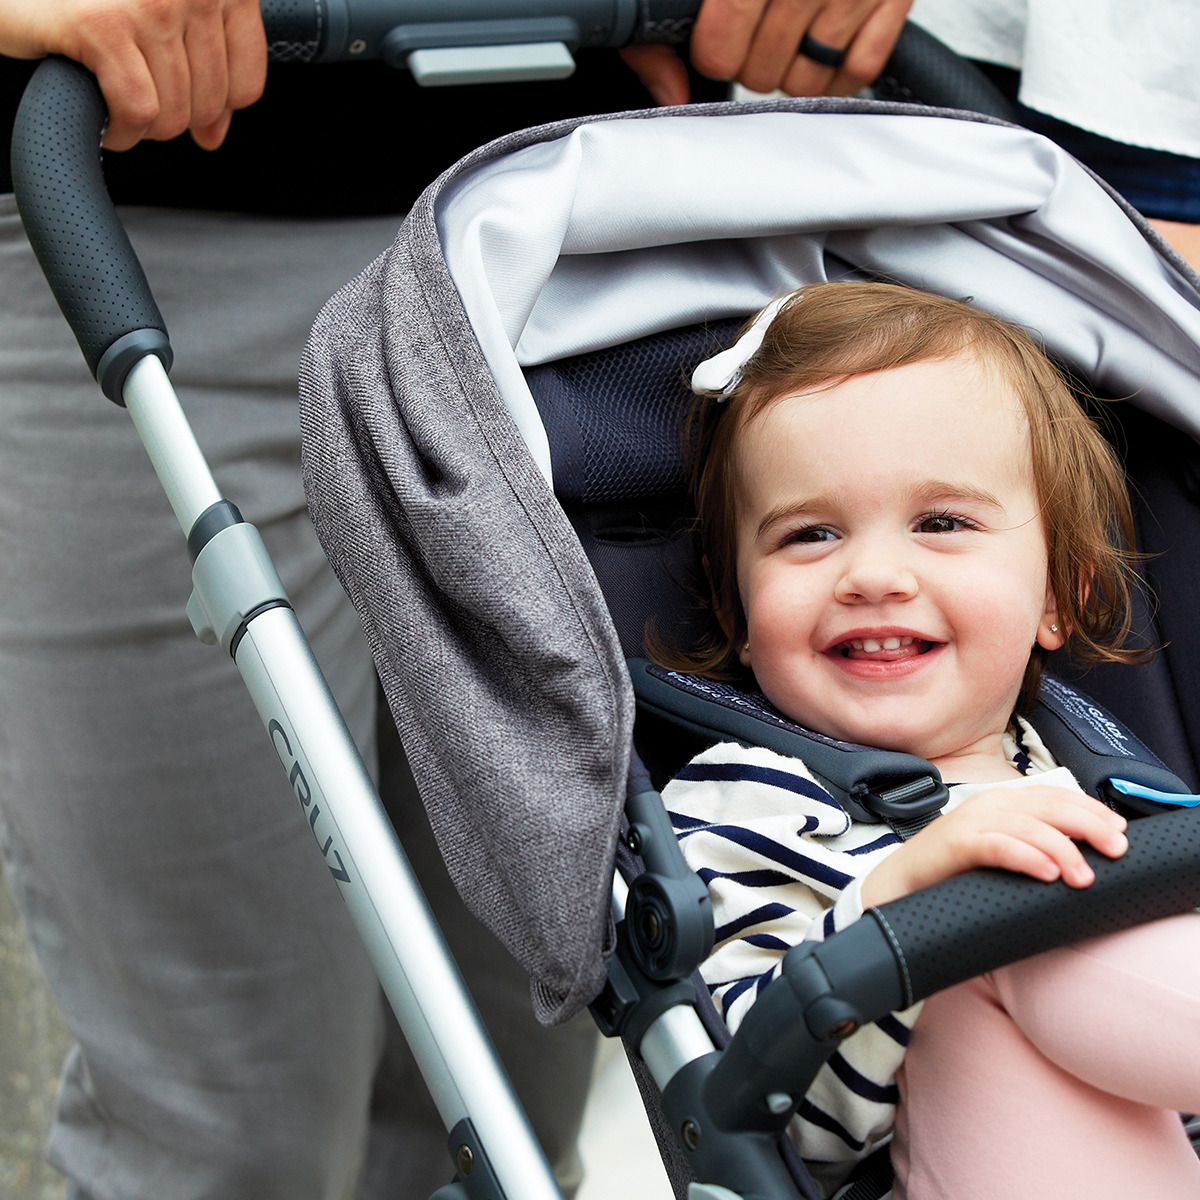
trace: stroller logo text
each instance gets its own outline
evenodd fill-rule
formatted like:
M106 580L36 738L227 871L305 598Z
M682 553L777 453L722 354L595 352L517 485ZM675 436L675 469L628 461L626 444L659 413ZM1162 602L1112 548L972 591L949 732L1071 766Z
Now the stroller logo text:
M302 806L308 812L308 822L332 874L339 882L350 883L351 879L345 868L341 855L333 847L333 835L327 836L322 844L322 835L317 831L317 823L321 812L320 803L313 803L312 789L299 760L283 727L278 720L272 719L268 726L268 732L283 764L289 771L289 781Z

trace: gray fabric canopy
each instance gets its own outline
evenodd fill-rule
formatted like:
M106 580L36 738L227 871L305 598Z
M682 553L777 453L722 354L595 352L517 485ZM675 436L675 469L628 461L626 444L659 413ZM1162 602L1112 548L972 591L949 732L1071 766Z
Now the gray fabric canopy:
M855 101L795 101L664 110L573 121L522 132L483 148L441 177L420 199L387 252L329 302L315 326L300 374L306 477L313 517L328 554L359 611L440 847L463 898L531 973L536 1014L551 1022L577 1012L603 985L611 870L629 752L634 707L620 647L590 567L552 492L549 447L521 369L679 326L752 312L781 291L822 278L880 276L960 297L1030 327L1097 389L1128 398L1200 437L1200 282L1113 194L1049 142L1021 129L941 111Z

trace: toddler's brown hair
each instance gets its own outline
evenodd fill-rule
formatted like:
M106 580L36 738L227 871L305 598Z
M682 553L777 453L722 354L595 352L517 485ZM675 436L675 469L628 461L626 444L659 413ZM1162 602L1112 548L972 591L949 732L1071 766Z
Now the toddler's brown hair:
M1033 477L1048 546L1050 580L1068 649L1088 661L1142 661L1145 650L1125 647L1132 623L1131 595L1139 583L1134 566L1133 521L1123 472L1111 448L1058 369L1025 331L968 303L898 285L871 281L810 284L789 296L767 328L761 346L743 366L727 398L697 397L684 430L700 543L711 591L710 627L696 647L684 652L651 643L650 653L661 665L720 679L745 679L735 648L745 639L746 623L736 582L736 493L732 451L738 433L778 399L853 376L967 353L1010 385L1022 404L1029 431ZM1035 645L1025 674L1017 711L1027 711L1037 694L1047 652ZM716 614L726 616L727 635Z

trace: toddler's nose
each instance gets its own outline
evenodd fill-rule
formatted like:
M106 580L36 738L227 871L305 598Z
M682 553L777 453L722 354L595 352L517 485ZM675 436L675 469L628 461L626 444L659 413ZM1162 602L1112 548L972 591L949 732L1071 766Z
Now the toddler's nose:
M903 600L913 598L920 589L915 574L902 555L887 551L877 546L865 546L847 555L845 568L835 588L835 598L844 603L878 603L888 600Z

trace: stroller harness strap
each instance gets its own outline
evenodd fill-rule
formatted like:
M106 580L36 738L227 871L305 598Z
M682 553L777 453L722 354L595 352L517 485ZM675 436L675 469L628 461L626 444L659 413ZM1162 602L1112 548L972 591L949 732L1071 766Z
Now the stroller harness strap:
M636 657L628 662L638 707L710 741L732 740L802 759L855 821L888 824L901 838L908 838L940 814L949 793L936 767L918 756L838 741L789 721L760 694L744 692L731 684L662 668ZM1058 679L1046 676L1030 721L1056 760L1071 770L1085 791L1135 816L1161 811L1165 805L1200 805L1174 773L1120 721L1086 696Z

